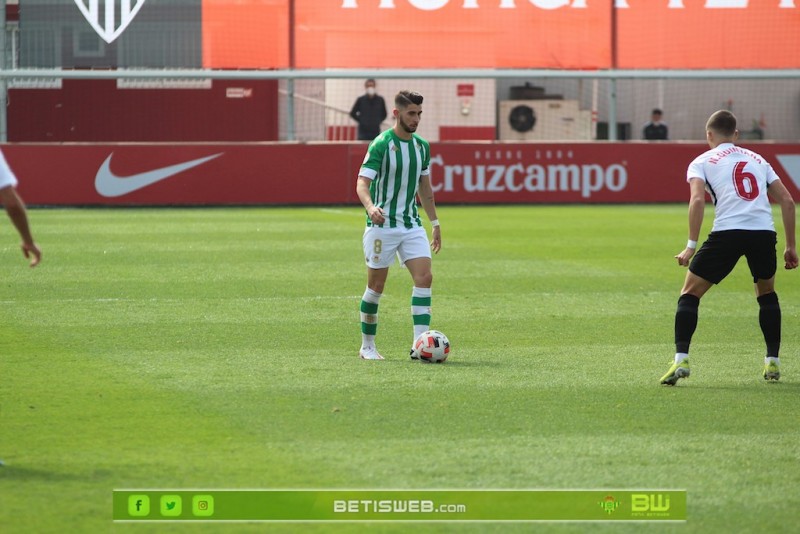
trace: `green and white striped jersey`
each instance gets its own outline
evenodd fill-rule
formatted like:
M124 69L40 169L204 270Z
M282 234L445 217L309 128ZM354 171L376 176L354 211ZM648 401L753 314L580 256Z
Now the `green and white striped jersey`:
M428 142L416 134L412 134L412 139L407 141L399 138L391 128L383 132L371 142L358 175L371 179L370 192L373 203L384 210L386 214L386 222L379 226L392 228L401 227L410 228L422 226L416 203L416 197L421 176L429 175L430 155L430 146ZM374 226L367 215L367 226Z

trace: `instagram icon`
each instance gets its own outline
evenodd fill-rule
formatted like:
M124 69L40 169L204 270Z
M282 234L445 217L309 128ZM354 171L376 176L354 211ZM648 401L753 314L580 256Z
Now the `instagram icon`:
M214 515L214 498L210 495L194 495L192 501L192 512L194 516L203 517L208 517Z

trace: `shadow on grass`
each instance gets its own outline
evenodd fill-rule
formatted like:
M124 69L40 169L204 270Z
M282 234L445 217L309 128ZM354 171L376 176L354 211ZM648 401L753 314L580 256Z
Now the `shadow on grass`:
M712 383L699 385L695 383L691 384L685 384L674 386L669 386L659 385L662 389L675 391L684 389L701 390L719 390L749 392L759 391L766 388L788 394L796 395L798 390L800 390L800 382L784 382L766 381L763 383L732 383L726 384Z
M388 358L381 361L374 361L360 360L368 363L374 363L377 365L389 365L393 366L397 365L416 366L420 366L426 368L433 368L442 369L455 367L460 368L467 368L494 367L498 367L498 363L494 361L466 360L458 359L449 359L445 362L435 363L415 361L409 358L403 359L398 359Z
M424 367L445 368L450 368L454 367L461 368L471 368L486 367L490 366L495 367L499 366L497 362L474 360L464 360L454 359L441 363L426 363L420 362L417 364Z
M4 465L0 466L0 480L37 481L54 482L86 480L86 474L79 474L58 472L31 468L14 465L13 462L3 461Z

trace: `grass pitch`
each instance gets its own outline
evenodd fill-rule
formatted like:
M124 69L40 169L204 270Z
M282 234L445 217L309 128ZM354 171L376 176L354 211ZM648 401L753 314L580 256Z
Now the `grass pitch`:
M692 351L692 377L671 389L657 384L671 362L674 309L685 271L672 259L686 241L686 206L442 207L443 250L434 260L433 327L446 332L454 348L445 365L425 365L407 360L411 336L409 273L394 265L381 303L378 344L386 362L359 361L358 304L366 282L361 249L362 211L356 208L95 210L31 210L32 225L45 254L39 268L27 269L8 224L1 230L0 257L5 272L0 290L0 459L0 530L5 533L129 531L418 532L790 532L800 506L799 333L800 273L779 271L777 287L784 319L782 380L767 384L761 377L764 351L752 287L745 263L703 299ZM111 490L117 488L217 488L558 489L667 488L688 490L688 521L684 524L122 524L111 523Z

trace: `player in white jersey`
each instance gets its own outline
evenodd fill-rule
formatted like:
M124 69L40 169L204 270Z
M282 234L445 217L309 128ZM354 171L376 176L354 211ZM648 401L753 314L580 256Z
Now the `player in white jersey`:
M411 301L414 337L429 329L431 316L431 249L438 254L441 247L441 234L430 179L430 145L415 133L421 117L423 97L417 92L401 91L395 97L393 113L395 121L394 127L383 132L371 142L357 179L356 192L366 211L367 225L363 238L364 255L367 266L367 286L360 304L362 343L359 354L362 359L383 360L375 345L378 316L378 306L388 274L388 270L396 254L409 271L414 283ZM419 216L416 203L417 194L432 226L432 243L428 238Z
M795 238L795 204L790 194L770 165L758 154L734 144L738 137L735 117L730 111L720 110L711 115L706 125L707 141L711 149L695 159L688 168L687 177L691 192L689 207L689 240L685 249L675 257L680 265L689 267L677 306L675 321L675 335L676 353L673 365L661 379L661 384L675 385L679 379L690 376L688 355L690 342L696 328L699 301L712 286L721 282L733 269L741 256L745 256L754 281L759 310L759 323L767 346L763 375L766 380L780 379L779 354L781 338L781 311L775 288L777 238L770 205L770 199L779 204L785 233L784 268L791 269L799 267ZM706 192L715 204L715 217L711 233L695 255L704 213Z
M25 257L30 259L30 266L35 267L39 262L41 258L41 251L35 243L31 234L26 209L24 203L16 191L17 180L10 168L1 151L0 154L0 198L10 219L19 233L22 240L21 248Z

